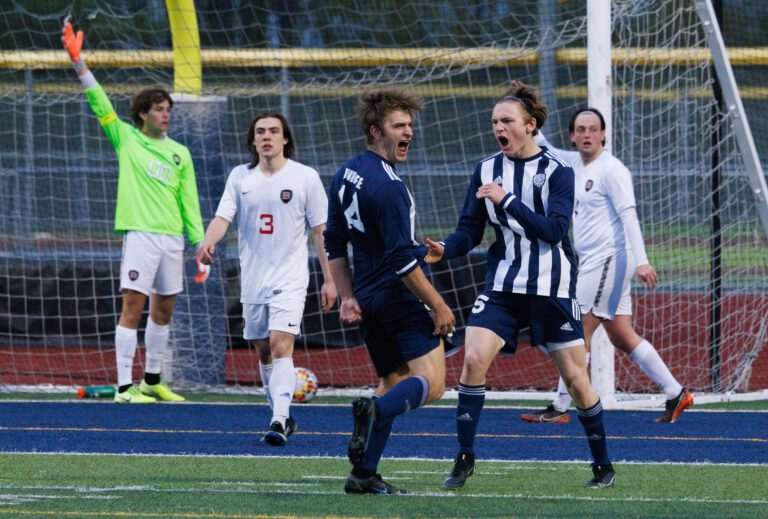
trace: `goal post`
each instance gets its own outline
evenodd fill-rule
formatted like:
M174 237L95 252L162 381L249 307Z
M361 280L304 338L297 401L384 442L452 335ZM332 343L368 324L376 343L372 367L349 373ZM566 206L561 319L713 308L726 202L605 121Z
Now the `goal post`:
M612 151L613 118L612 99L612 77L611 4L610 0L587 0L587 19L588 105L597 109L602 113L605 120L605 148ZM615 404L615 394L616 386L614 360L614 349L601 325L591 337L591 360L590 367L592 384L595 390L599 394L604 407L610 410Z
M768 187L744 106L728 55L720 28L712 4L711 0L695 0L696 9L703 26L705 36L712 54L713 63L726 105L726 112L725 117L733 126L738 147L743 158L744 164L753 193L764 231L768 236Z

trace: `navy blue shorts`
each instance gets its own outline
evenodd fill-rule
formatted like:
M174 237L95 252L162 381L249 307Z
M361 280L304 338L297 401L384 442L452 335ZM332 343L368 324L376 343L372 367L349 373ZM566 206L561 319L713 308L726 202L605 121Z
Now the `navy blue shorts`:
M504 352L509 353L516 351L518 335L522 329L530 327L531 346L537 346L549 353L556 350L585 344L578 303L575 299L497 292L487 289L478 296L467 321L467 325L489 329L505 341Z
M430 352L440 345L440 337L432 335L435 326L427 307L403 284L402 287L389 287L376 293L371 299L359 302L363 312L363 320L359 328L379 378L386 376L409 361L420 357Z

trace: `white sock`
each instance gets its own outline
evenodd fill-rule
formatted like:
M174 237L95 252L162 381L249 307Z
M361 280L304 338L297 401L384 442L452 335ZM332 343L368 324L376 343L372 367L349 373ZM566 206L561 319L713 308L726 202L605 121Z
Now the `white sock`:
M273 364L265 364L261 362L259 364L259 370L260 376L262 380L264 389L268 402L270 409L274 408L271 396L269 391L270 383L270 379L272 372Z
M560 377L558 383L558 392L557 396L553 402L553 406L557 411L562 412L567 412L572 402L572 398L568 392L562 377ZM589 366L590 356L590 352L586 352L586 365Z
M568 392L562 377L559 377L557 390L558 392L557 396L553 402L553 406L557 411L562 412L567 412L572 402L572 399Z
M159 325L149 318L147 322L145 333L146 361L145 372L155 374L161 374L163 359L167 346L170 332L170 325Z
M636 363L645 374L658 385L661 387L668 400L674 399L680 394L682 387L673 376L664 362L659 355L655 348L647 340L643 340L633 351L630 356L632 361Z
M285 427L285 422L289 415L291 402L295 389L295 375L293 358L282 358L280 359L274 359L272 363L272 371L270 378L269 392L272 402L273 415L270 423L278 420Z
M118 378L118 386L123 386L133 384L133 378L132 373L135 353L137 345L137 330L117 325L115 335L115 344L116 362Z

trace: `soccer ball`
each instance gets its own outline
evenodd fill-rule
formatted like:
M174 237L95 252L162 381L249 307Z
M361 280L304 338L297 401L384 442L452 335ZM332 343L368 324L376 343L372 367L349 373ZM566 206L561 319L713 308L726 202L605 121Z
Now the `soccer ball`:
M295 367L295 374L296 380L293 398L293 402L305 403L313 399L317 393L318 385L318 381L316 375L309 369L301 367Z

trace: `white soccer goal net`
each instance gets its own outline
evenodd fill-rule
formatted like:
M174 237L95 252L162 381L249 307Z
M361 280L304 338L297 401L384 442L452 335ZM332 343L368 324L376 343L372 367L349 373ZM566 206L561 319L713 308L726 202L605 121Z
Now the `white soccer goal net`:
M474 164L497 150L490 126L491 107L513 78L536 86L552 112L544 128L553 144L569 148L567 125L572 111L587 104L587 3L578 1L430 1L396 2L289 1L251 2L196 2L202 53L204 102L178 102L169 133L193 150L205 224L211 219L230 168L248 160L245 139L254 114L267 110L283 110L292 124L299 160L318 169L326 184L339 166L366 146L353 110L358 94L367 89L390 85L405 86L425 99L409 161L400 170L417 203L417 237L441 238L453 230ZM113 332L120 307L118 284L121 238L112 232L117 176L117 157L89 108L59 41L61 23L68 13L85 33L85 58L122 117L129 120L129 99L145 86L173 87L172 37L164 1L113 2L86 0L75 2L4 2L0 8L0 208L0 389L115 383ZM718 106L705 32L691 0L613 1L613 151L632 172L649 257L661 280L655 292L633 287L636 328L654 344L681 383L697 392L768 390L768 258L766 237L728 111ZM257 356L242 340L236 246L232 235L225 256L204 288L188 283L174 315L173 361L168 367L177 385L216 388L259 384ZM337 314L322 315L318 308L318 269L315 261L301 340L297 343L296 364L313 369L324 387L362 387L376 380L357 331L340 327ZM553 390L557 379L549 358L522 343L516 358L498 358L489 373L488 388ZM433 279L462 324L484 280L485 248L433 271ZM748 114L765 112L766 44L745 29L739 36L744 53L731 52ZM616 390L631 393L658 393L658 389L622 355L616 355ZM448 360L448 386L456 385L461 367L461 354ZM758 150L765 154L768 132L754 132Z

